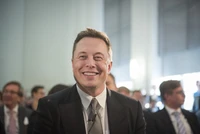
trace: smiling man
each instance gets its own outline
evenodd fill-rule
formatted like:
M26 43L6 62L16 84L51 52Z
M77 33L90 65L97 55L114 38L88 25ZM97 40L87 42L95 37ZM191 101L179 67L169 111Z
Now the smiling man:
M104 134L145 134L145 123L143 117L142 109L140 103L132 99L110 90L106 89L106 79L111 70L112 64L112 56L111 45L109 40L106 34L89 28L84 31L80 32L75 39L72 54L72 62L73 72L76 83L73 87L66 90L63 90L50 96L40 99L37 111L38 119L35 125L33 134Z
M20 100L20 97L23 96L22 87L20 83L16 81L11 81L7 83L6 83L3 88L3 106L0 107L0 120L1 118L4 125L6 134L27 134L27 127L29 123L29 118L32 112L32 111L26 108L19 104Z
M174 80L169 80L161 83L160 88L161 97L163 101L165 106L164 109L163 109L159 111L154 114L155 120L155 127L157 130L156 134L200 134L200 130L197 118L194 113L192 113L180 107L184 104L185 96L183 89L181 85L180 81Z

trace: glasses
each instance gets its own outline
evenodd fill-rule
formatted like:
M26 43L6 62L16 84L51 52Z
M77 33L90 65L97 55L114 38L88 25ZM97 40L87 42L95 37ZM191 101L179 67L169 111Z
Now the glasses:
M184 91L182 90L178 91L176 91L175 94L183 94L184 96Z
M3 94L7 94L10 93L11 95L18 94L20 94L18 92L14 91L9 91L5 90L4 89Z

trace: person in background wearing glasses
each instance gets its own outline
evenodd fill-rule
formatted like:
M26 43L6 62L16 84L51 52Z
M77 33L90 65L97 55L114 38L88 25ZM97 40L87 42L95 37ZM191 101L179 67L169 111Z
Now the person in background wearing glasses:
M164 103L165 107L161 110L155 113L154 112L155 126L157 132L154 134L200 134L200 129L197 118L194 113L188 111L180 107L183 105L185 99L185 95L180 81L176 80L169 80L161 83L160 88L160 92L162 100Z
M26 130L29 123L29 117L32 112L32 111L27 108L24 107L19 104L20 102L21 96L23 96L22 87L20 83L16 81L11 81L7 83L6 83L3 88L2 91L3 95L2 96L3 102L3 106L0 107L0 118L4 121L2 121L4 125L6 134L27 134L26 131L28 130Z

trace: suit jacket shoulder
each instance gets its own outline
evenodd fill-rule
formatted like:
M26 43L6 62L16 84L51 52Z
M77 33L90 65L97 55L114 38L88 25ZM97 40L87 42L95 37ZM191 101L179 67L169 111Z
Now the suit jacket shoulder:
M120 94L116 92L111 90L107 90L107 106L109 125L109 129L111 134L133 134L131 133L138 134L144 134L145 132L145 123L142 110L141 104L137 101L131 98Z

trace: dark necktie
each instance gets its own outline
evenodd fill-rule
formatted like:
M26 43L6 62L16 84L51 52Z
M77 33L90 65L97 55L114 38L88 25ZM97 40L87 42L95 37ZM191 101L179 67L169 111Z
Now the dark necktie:
M16 126L16 121L14 117L14 111L11 110L8 112L10 117L9 122L8 128L7 132L9 132L6 134L16 134L17 131Z
M88 118L88 134L103 134L102 125L101 126L101 121L99 113L100 106L97 100L95 99L97 98L93 98L90 104L90 112Z
M186 134L186 129L183 122L182 121L180 117L180 113L178 112L173 112L173 116L174 115L177 122L178 134Z

